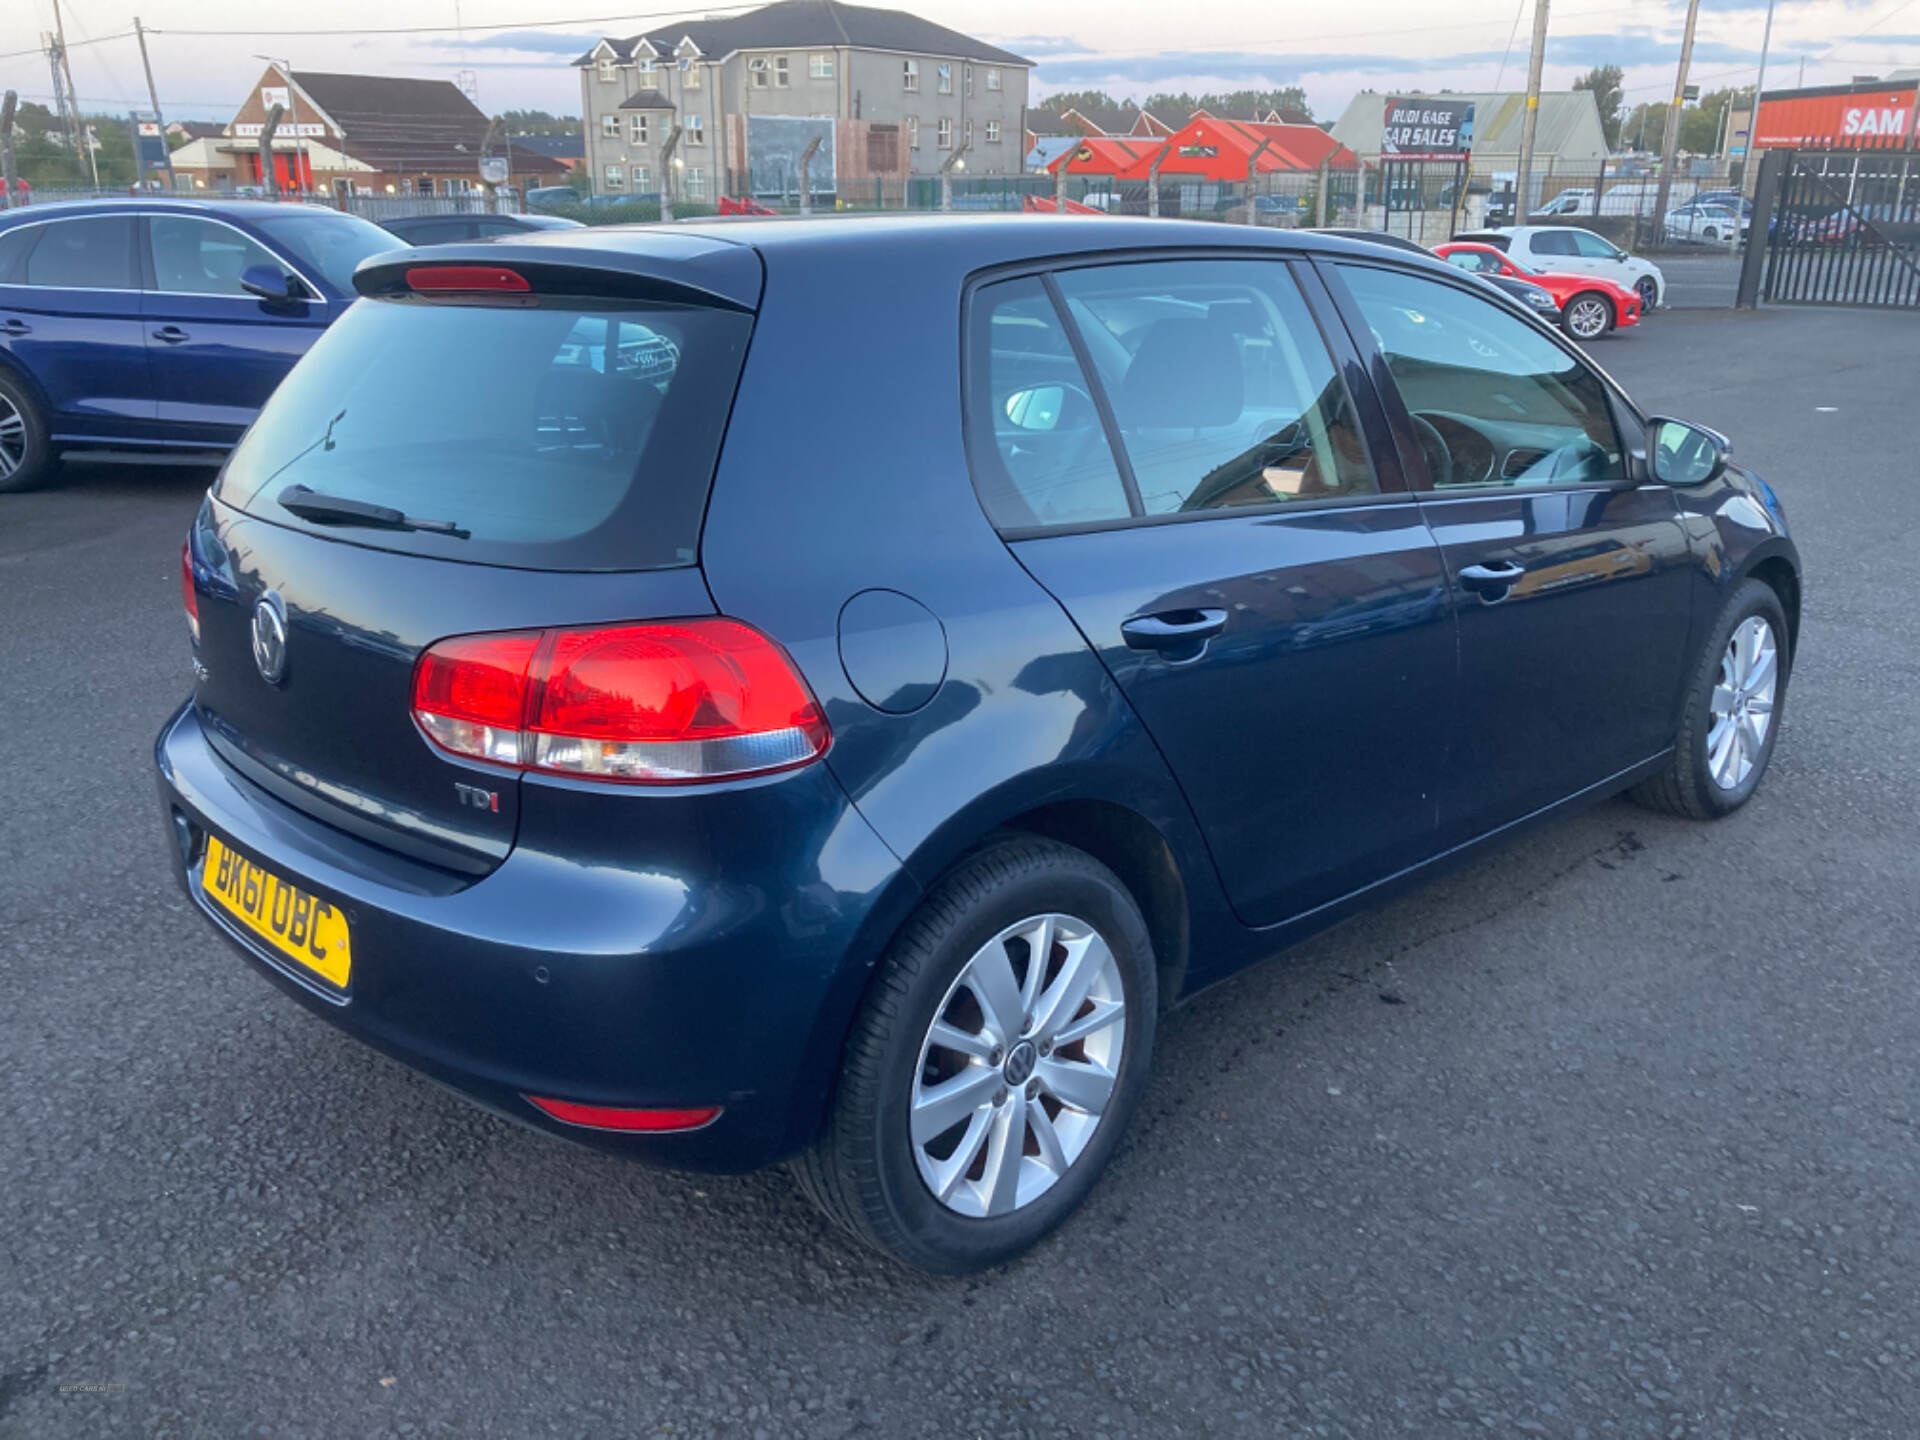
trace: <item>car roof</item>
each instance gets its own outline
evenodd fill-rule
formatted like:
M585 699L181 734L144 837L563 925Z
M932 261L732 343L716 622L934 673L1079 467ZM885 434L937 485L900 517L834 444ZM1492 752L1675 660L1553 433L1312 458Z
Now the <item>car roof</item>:
M166 195L99 198L35 203L9 211L0 211L0 225L70 216L127 212L174 212L248 221L256 221L277 213L287 212L341 214L329 206L297 201L242 200L185 198Z

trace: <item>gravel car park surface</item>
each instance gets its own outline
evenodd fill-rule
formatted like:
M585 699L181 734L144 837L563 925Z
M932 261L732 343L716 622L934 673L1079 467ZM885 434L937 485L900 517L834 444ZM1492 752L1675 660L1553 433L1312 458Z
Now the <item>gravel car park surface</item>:
M8 1436L770 1434L1910 1436L1920 1430L1920 943L1920 509L1907 393L1920 366L1920 327L1899 313L1669 313L1596 353L1650 407L1721 428L1782 493L1808 570L1805 630L1772 774L1750 807L1707 827L1613 803L1553 826L1198 998L1163 1022L1156 1073L1138 1124L1083 1212L1019 1264L969 1281L931 1281L864 1253L826 1227L781 1172L718 1180L657 1173L570 1148L476 1110L304 1014L249 971L173 889L152 791L150 742L189 682L177 554L207 471L76 465L68 488L0 502L0 666L8 678L10 762L0 774L0 1308L0 1434Z

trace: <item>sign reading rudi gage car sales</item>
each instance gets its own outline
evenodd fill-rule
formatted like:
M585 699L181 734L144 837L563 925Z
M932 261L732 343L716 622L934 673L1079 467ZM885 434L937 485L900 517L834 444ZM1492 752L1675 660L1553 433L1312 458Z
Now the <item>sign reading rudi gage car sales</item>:
M1387 100L1381 150L1382 161L1430 161L1463 162L1469 157L1473 134L1474 102L1429 97L1393 98Z

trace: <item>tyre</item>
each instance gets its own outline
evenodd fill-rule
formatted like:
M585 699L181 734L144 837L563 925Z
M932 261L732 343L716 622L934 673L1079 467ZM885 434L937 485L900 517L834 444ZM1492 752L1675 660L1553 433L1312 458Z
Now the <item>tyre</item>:
M1657 307L1659 297L1657 284L1651 276L1643 276L1634 284L1641 303L1641 315L1643 319L1654 311Z
M1562 315L1562 326L1572 338L1590 341L1604 336L1613 327L1615 320L1612 304L1605 296L1596 291L1579 292L1567 302Z
M46 426L38 405L24 384L4 370L0 370L0 493L15 493L36 488L51 479L57 467L57 458L52 451Z
M863 1242L911 1266L944 1274L969 1273L1009 1260L1038 1242L1077 1207L1098 1178L1136 1107L1149 1070L1157 1011L1156 974L1151 944L1139 907L1119 880L1091 856L1055 841L1019 835L994 842L965 859L932 890L892 945L853 1025L826 1130L794 1166L802 1186L828 1216Z
M1710 243L1716 241L1719 237L1716 227L1710 226L1706 226L1703 233L1704 240Z
M1633 788L1631 797L1651 808L1696 819L1713 819L1732 812L1749 800L1765 774L1776 740L1791 663L1784 610L1775 592L1764 583L1750 578L1734 589L1689 679L1670 768Z

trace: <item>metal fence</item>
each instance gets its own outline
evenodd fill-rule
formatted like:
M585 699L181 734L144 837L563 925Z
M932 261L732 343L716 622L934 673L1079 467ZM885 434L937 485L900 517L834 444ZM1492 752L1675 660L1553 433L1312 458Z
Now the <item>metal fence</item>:
M1764 261L1752 256L1742 286L1742 304L1751 304L1755 294L1769 302L1920 309L1920 156L1909 150L1872 149L1784 152L1769 156L1758 186L1759 207L1766 212L1767 236Z
M162 188L68 186L38 188L10 198L14 205L43 205L70 201L149 196L156 198L214 200L249 199L272 199L284 202L317 204L354 213L374 221L420 215L446 215L492 213L521 213L523 206L519 192L503 186L491 196L479 191L457 196L382 195L362 191L344 195L328 191L286 192L270 197L260 190L169 190Z

